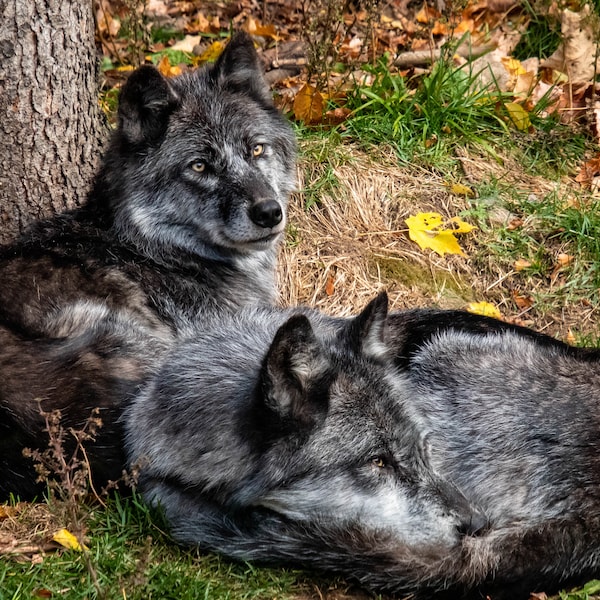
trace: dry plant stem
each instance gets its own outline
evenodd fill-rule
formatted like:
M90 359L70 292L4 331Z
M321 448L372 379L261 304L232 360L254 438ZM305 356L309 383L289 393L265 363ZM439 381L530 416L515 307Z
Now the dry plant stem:
M406 68L421 65L428 65L440 59L443 53L443 49L426 50L409 52L401 54L395 58L393 62L394 66L401 68ZM471 47L467 45L462 45L453 53L463 58L474 59L484 55L494 49L494 45L487 45L475 47Z
M84 544L84 533L86 526L87 512L82 501L90 488L98 499L91 482L91 472L89 460L83 443L95 440L98 428L102 426L98 409L93 410L81 430L69 428L68 432L76 442L72 454L67 458L65 444L67 432L61 424L61 414L58 410L47 413L40 406L39 410L44 419L49 438L48 449L42 452L35 450L29 450L24 453L36 460L36 467L42 481L53 475L57 476L57 481L48 481L50 493L65 506L70 531L75 537L81 549L82 557L99 599L107 597L99 583L97 572L89 551Z

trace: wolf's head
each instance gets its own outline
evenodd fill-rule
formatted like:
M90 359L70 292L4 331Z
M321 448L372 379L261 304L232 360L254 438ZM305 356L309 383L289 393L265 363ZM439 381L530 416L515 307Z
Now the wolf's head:
M280 327L266 356L261 373L258 428L263 427L262 439L271 441L261 460L261 473L250 478L257 485L255 499L251 485L239 497L250 491L248 501L270 509L293 521L329 523L365 532L388 532L407 545L456 544L462 535L482 526L483 517L454 486L437 476L429 464L426 439L406 408L407 392L390 376L393 369L385 340L386 296L376 298L361 314L345 323L333 341L322 340L307 318L302 316L293 317Z
M251 39L246 34L238 34L229 43L214 65L172 78L166 79L154 67L144 66L135 71L122 88L119 99L118 126L91 198L99 210L108 211L111 224L121 238L153 256L172 261L182 252L224 260L273 249L285 226L288 197L295 185L295 142L290 126L275 108Z

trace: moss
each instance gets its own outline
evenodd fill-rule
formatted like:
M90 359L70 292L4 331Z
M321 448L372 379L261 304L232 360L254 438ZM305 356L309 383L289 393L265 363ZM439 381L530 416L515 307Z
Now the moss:
M384 280L397 283L407 288L421 292L424 296L438 298L438 303L442 303L446 307L454 306L461 307L466 303L474 301L475 297L471 286L463 282L457 274L453 274L430 267L421 265L401 258L390 258L374 257L370 262Z

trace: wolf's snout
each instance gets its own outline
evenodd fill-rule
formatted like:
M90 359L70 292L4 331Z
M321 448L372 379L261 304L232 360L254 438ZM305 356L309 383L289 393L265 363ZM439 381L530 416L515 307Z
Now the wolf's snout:
M257 203L252 206L249 211L250 219L257 225L261 227L268 228L274 227L280 223L283 217L281 206L276 200L266 200Z

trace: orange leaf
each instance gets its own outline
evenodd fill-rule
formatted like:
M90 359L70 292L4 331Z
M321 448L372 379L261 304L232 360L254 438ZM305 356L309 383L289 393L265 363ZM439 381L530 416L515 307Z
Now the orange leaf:
M600 175L600 154L583 164L580 171L576 177L576 181L585 185L590 185L596 176Z
M326 283L325 290L326 293L329 297L333 295L335 291L335 288L334 279L333 275L329 275Z
M351 113L351 110L344 107L338 107L325 113L326 120L329 125L338 125L343 122L348 118Z
M557 256L557 264L561 267L567 266L572 263L575 258L573 255L569 255L565 253L559 253Z
M277 35L276 29L273 24L268 25L264 25L252 17L250 16L242 28L249 34L258 36L263 37L268 37L274 40L274 41L278 41L282 39L281 37Z
M516 290L513 290L512 293L513 299L519 309L525 309L529 308L534 304L532 296L522 294Z
M324 100L322 94L314 87L306 83L299 91L294 99L293 108L295 118L308 124L315 124L321 122L323 116L324 104Z
M514 264L514 267L516 271L521 271L532 266L531 262L525 259L517 259Z
M415 18L417 22L425 24L441 17L441 13L436 10L435 8L425 5L417 14Z
M181 68L178 66L172 66L169 59L167 55L164 55L160 61L157 67L159 71L163 76L167 77L171 77L176 76L181 74Z
M435 22L431 30L431 34L434 35L445 35L448 33L448 29L447 25L439 21L435 21Z

